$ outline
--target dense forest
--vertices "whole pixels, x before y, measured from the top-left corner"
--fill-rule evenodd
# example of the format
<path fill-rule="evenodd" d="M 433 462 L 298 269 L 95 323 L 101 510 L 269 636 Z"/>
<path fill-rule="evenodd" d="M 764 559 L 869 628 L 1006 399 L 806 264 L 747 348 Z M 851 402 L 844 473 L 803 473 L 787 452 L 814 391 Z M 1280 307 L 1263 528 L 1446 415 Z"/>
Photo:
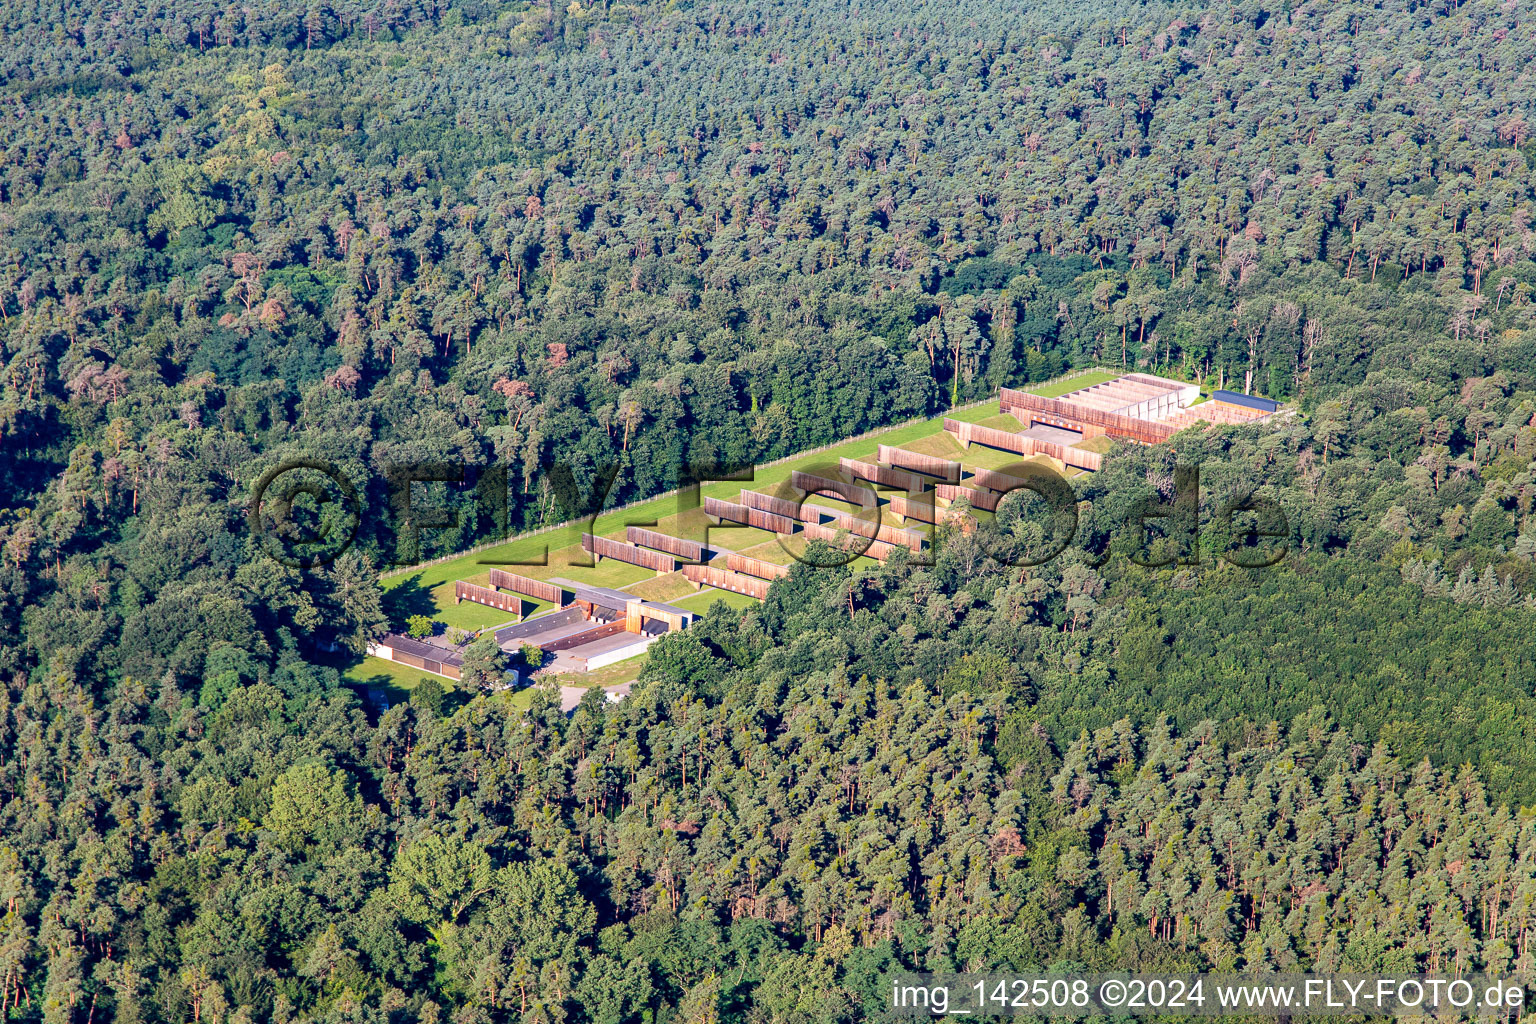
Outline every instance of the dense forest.
<path fill-rule="evenodd" d="M 1524 6 L 1503 0 L 891 2 L 344 0 L 309 4 L 18 0 L 0 7 L 0 1019 L 33 1022 L 858 1021 L 888 969 L 1034 966 L 1528 970 L 1536 888 L 1536 690 L 1536 303 L 1536 37 Z M 565 463 L 582 485 L 617 465 L 612 504 L 668 489 L 684 464 L 759 462 L 1096 363 L 1255 391 L 1290 403 L 1272 426 L 1185 432 L 1163 448 L 1117 447 L 1079 490 L 1080 541 L 1049 565 L 1009 566 L 1003 549 L 1040 540 L 1032 504 L 1012 498 L 991 533 L 945 535 L 931 566 L 797 567 L 760 608 L 716 611 L 658 645 L 632 697 L 566 715 L 542 692 L 530 710 L 429 685 L 380 715 L 343 684 L 322 647 L 361 645 L 387 626 L 377 570 L 580 511 L 545 468 Z M 354 550 L 313 571 L 274 562 L 244 529 L 253 484 L 282 458 L 325 458 L 358 482 L 367 514 Z M 458 526 L 404 546 L 389 504 L 388 467 L 416 461 L 507 468 L 511 523 L 491 522 L 466 486 Z M 1252 491 L 1285 510 L 1287 558 L 1267 571 L 1226 565 L 1221 503 Z M 1142 568 L 1126 511 L 1176 494 L 1175 466 L 1201 466 L 1199 528 L 1170 531 L 1176 564 Z"/>

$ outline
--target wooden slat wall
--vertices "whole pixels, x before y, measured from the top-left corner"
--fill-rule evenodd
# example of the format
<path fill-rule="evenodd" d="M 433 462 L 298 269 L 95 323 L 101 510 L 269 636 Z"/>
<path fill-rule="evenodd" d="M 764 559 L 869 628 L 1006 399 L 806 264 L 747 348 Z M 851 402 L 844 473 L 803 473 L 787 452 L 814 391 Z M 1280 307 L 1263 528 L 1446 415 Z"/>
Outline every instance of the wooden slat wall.
<path fill-rule="evenodd" d="M 678 538 L 656 531 L 631 526 L 626 528 L 626 538 L 631 543 L 657 549 L 679 558 L 697 561 L 702 558 L 703 548 L 699 542 Z"/>
<path fill-rule="evenodd" d="M 684 565 L 683 571 L 686 578 L 691 582 L 710 586 L 762 599 L 766 598 L 771 581 L 736 572 L 718 569 L 710 566 Z"/>
<path fill-rule="evenodd" d="M 1036 454 L 1041 454 L 1054 458 L 1068 466 L 1096 471 L 1102 467 L 1103 456 L 1098 453 L 1086 451 L 1080 449 L 1051 442 L 1036 440 L 1034 444 Z"/>
<path fill-rule="evenodd" d="M 770 512 L 748 508 L 747 513 L 749 526 L 777 534 L 791 534 L 796 526 L 796 521 L 787 517 Z"/>
<path fill-rule="evenodd" d="M 815 522 L 820 522 L 820 513 L 806 507 L 792 500 L 751 491 L 743 490 L 741 494 L 741 503 L 745 506 L 796 520 Z"/>
<path fill-rule="evenodd" d="M 947 482 L 956 483 L 961 479 L 962 463 L 912 452 L 893 446 L 879 445 L 877 457 L 878 461 L 896 467 L 925 474 Z"/>
<path fill-rule="evenodd" d="M 924 501 L 893 494 L 889 499 L 889 510 L 894 514 L 932 524 L 937 522 L 938 511 L 931 501 Z"/>
<path fill-rule="evenodd" d="M 995 512 L 1000 500 L 998 496 L 986 491 L 951 485 L 939 485 L 936 489 L 939 497 L 944 500 L 952 501 L 965 498 L 973 507 Z"/>
<path fill-rule="evenodd" d="M 976 443 L 1026 456 L 1045 455 L 1062 462 L 1066 465 L 1087 469 L 1098 470 L 1102 464 L 1102 455 L 1047 441 L 1025 437 L 1019 434 L 947 419 L 943 422 L 945 430 L 955 434 L 958 439 L 965 443 Z M 1121 416 L 1129 422 L 1150 422 L 1130 420 Z"/>
<path fill-rule="evenodd" d="M 467 600 L 521 616 L 522 612 L 522 596 L 502 594 L 495 590 L 461 581 L 455 581 L 455 603 Z"/>
<path fill-rule="evenodd" d="M 561 606 L 565 605 L 565 592 L 557 585 L 519 575 L 499 569 L 492 568 L 490 572 L 490 583 L 492 587 L 508 590 Z"/>
<path fill-rule="evenodd" d="M 857 479 L 869 481 L 889 487 L 896 487 L 909 492 L 921 492 L 929 487 L 932 482 L 918 476 L 901 470 L 847 458 L 840 458 L 839 463 L 841 468 Z"/>
<path fill-rule="evenodd" d="M 793 487 L 808 494 L 824 492 L 840 496 L 849 503 L 867 508 L 877 507 L 878 500 L 873 490 L 844 482 L 796 470 L 791 472 L 791 483 Z"/>
<path fill-rule="evenodd" d="M 903 546 L 916 553 L 921 551 L 923 538 L 919 533 L 896 528 L 882 524 L 872 531 L 873 524 L 853 514 L 834 511 L 834 518 L 838 527 L 863 537 L 870 537 L 872 532 L 874 539 L 884 543 Z"/>
<path fill-rule="evenodd" d="M 994 470 L 978 469 L 973 472 L 971 479 L 965 482 L 967 486 L 983 487 L 1000 492 L 1005 492 L 1019 487 L 1022 481 L 1019 477 Z"/>
<path fill-rule="evenodd" d="M 1103 428 L 1109 434 L 1148 444 L 1159 443 L 1168 439 L 1175 432 L 1173 428 L 1161 423 L 1110 413 L 1069 402 L 1043 398 L 1013 389 L 1001 390 L 1001 407 L 1006 413 L 1019 408 L 1031 414 L 1032 418 L 1047 422 L 1058 421 L 1055 425 L 1085 424 Z"/>
<path fill-rule="evenodd" d="M 795 521 L 785 516 L 714 498 L 705 498 L 704 505 L 706 513 L 725 520 L 738 523 L 777 534 L 787 534 L 794 531 Z"/>
<path fill-rule="evenodd" d="M 1025 455 L 1034 454 L 1033 440 L 1015 433 L 946 418 L 943 423 L 944 430 L 955 435 L 962 444 L 976 443 L 995 448 Z"/>
<path fill-rule="evenodd" d="M 847 550 L 883 561 L 897 550 L 898 546 L 877 540 L 864 540 L 862 535 L 858 538 L 849 537 L 845 542 Z M 824 540 L 837 546 L 840 542 L 838 535 L 840 531 L 836 528 L 824 525 L 806 523 L 801 529 L 807 538 Z"/>
<path fill-rule="evenodd" d="M 747 506 L 711 497 L 705 497 L 703 504 L 706 514 L 721 519 L 747 525 L 748 521 L 747 514 L 749 510 Z"/>
<path fill-rule="evenodd" d="M 782 578 L 788 575 L 790 570 L 786 567 L 760 559 L 731 552 L 727 557 L 727 565 L 729 569 L 764 579 L 771 580 Z"/>
<path fill-rule="evenodd" d="M 599 557 L 607 557 L 660 572 L 673 572 L 676 567 L 675 560 L 669 555 L 602 537 L 586 534 L 582 534 L 582 548 Z"/>

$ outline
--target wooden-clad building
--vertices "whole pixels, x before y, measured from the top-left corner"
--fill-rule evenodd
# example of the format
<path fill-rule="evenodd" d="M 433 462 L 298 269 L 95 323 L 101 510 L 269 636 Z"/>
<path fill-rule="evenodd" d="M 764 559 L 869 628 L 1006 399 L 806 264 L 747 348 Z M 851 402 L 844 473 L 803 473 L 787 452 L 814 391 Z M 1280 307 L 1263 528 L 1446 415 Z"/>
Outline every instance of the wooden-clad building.
<path fill-rule="evenodd" d="M 461 679 L 462 657 L 455 652 L 400 634 L 390 634 L 369 643 L 367 653 L 373 656 L 407 665 L 454 680 Z"/>
<path fill-rule="evenodd" d="M 662 632 L 687 628 L 695 617 L 693 612 L 665 603 L 646 600 L 633 594 L 605 586 L 579 587 L 573 595 L 573 604 L 582 608 L 589 618 L 599 618 L 622 623 L 625 630 L 632 633 L 655 632 L 647 623 L 661 623 L 667 627 Z"/>

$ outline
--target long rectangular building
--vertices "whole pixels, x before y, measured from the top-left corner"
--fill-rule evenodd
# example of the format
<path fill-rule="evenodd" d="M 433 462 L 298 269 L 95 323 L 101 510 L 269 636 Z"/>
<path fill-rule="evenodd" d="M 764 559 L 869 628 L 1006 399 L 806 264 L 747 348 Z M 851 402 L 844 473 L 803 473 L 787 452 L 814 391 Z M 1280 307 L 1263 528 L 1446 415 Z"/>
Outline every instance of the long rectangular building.
<path fill-rule="evenodd" d="M 390 634 L 368 644 L 367 654 L 407 665 L 455 680 L 461 679 L 462 657 L 456 653 L 398 634 Z"/>

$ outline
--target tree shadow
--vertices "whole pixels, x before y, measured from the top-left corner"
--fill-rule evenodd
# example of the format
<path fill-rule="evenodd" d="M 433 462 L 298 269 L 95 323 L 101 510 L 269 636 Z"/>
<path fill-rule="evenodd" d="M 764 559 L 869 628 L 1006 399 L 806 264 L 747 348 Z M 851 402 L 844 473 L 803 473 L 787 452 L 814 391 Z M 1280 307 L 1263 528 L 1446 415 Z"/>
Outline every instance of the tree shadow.
<path fill-rule="evenodd" d="M 364 678 L 347 679 L 345 685 L 354 692 L 362 703 L 370 721 L 376 725 L 379 717 L 385 710 L 398 704 L 409 702 L 412 690 L 401 685 L 398 679 L 387 674 L 380 673 Z M 443 690 L 439 713 L 440 717 L 448 717 L 471 700 L 474 694 L 456 685 L 452 680 L 424 673 L 419 678 L 417 684 L 429 680 L 438 684 Z"/>
<path fill-rule="evenodd" d="M 370 722 L 375 725 L 384 710 L 408 699 L 410 691 L 399 686 L 393 678 L 383 673 L 364 679 L 350 679 L 345 683 L 359 699 Z"/>
<path fill-rule="evenodd" d="M 384 593 L 381 604 L 383 610 L 393 624 L 403 625 L 412 615 L 434 616 L 438 611 L 430 590 L 421 584 L 422 574 L 417 573 Z"/>

